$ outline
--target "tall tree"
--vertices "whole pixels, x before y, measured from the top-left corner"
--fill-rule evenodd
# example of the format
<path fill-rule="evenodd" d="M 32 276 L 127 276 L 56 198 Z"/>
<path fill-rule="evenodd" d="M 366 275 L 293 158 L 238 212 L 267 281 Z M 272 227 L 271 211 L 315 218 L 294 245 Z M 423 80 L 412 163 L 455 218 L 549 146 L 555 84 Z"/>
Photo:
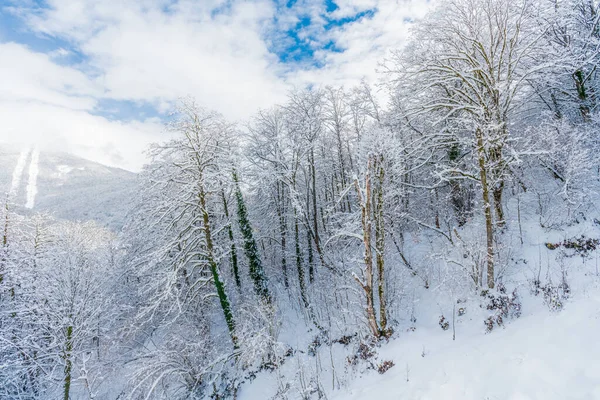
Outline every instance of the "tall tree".
<path fill-rule="evenodd" d="M 235 169 L 232 173 L 235 184 L 235 192 L 237 203 L 237 208 L 238 220 L 244 243 L 244 250 L 249 266 L 250 277 L 253 281 L 255 292 L 267 303 L 272 303 L 272 298 L 268 286 L 268 279 L 265 273 L 251 225 L 248 216 L 247 208 L 240 188 L 238 175 Z"/>
<path fill-rule="evenodd" d="M 511 134 L 510 127 L 517 107 L 522 104 L 527 87 L 526 81 L 533 78 L 546 68 L 546 64 L 540 62 L 542 33 L 537 28 L 535 11 L 528 0 L 517 1 L 501 0 L 447 0 L 417 27 L 412 45 L 405 51 L 396 53 L 395 58 L 388 66 L 388 71 L 397 81 L 398 87 L 411 92 L 411 118 L 420 118 L 426 113 L 439 111 L 442 115 L 438 121 L 459 132 L 470 132 L 462 139 L 469 144 L 476 156 L 477 174 L 464 171 L 465 176 L 478 181 L 481 189 L 486 229 L 488 284 L 490 288 L 494 287 L 494 238 L 495 226 L 504 226 L 505 220 L 502 197 L 510 165 L 513 159 L 509 154 Z M 457 172 L 448 167 L 447 173 Z"/>

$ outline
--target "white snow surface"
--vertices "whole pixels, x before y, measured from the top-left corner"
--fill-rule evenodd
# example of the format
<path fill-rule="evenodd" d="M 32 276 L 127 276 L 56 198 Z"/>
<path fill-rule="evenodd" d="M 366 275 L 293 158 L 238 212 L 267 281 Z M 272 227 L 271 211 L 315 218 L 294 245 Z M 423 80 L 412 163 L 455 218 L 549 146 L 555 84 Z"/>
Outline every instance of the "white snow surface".
<path fill-rule="evenodd" d="M 405 283 L 409 288 L 400 307 L 408 310 L 395 326 L 396 331 L 390 340 L 379 345 L 369 367 L 369 361 L 350 366 L 347 359 L 355 354 L 359 341 L 355 337 L 348 346 L 336 343 L 331 346 L 321 345 L 316 355 L 309 355 L 307 349 L 317 332 L 303 332 L 296 321 L 282 321 L 283 329 L 281 341 L 290 344 L 296 351 L 278 370 L 261 372 L 241 386 L 238 400 L 298 399 L 361 400 L 576 400 L 600 399 L 600 254 L 600 249 L 589 253 L 584 257 L 569 251 L 549 250 L 545 244 L 582 236 L 597 239 L 600 235 L 600 222 L 580 218 L 580 222 L 551 229 L 541 228 L 534 217 L 523 224 L 524 245 L 520 245 L 517 221 L 512 221 L 504 236 L 511 257 L 510 267 L 503 272 L 508 294 L 516 288 L 522 307 L 521 318 L 506 318 L 503 327 L 495 327 L 491 333 L 486 332 L 484 320 L 492 313 L 486 309 L 487 299 L 474 292 L 464 292 L 456 289 L 423 288 L 418 279 L 407 277 Z M 542 294 L 534 295 L 531 290 L 531 281 L 537 274 L 543 283 L 559 284 L 563 272 L 572 292 L 561 309 L 552 311 L 547 305 Z M 456 309 L 465 307 L 466 313 L 455 320 L 456 340 L 452 338 L 452 316 L 454 304 Z M 374 369 L 385 361 L 392 361 L 394 366 L 381 375 Z M 406 240 L 414 244 L 413 251 L 423 254 L 424 241 Z M 445 331 L 438 324 L 440 315 L 445 315 L 451 328 Z M 416 317 L 415 324 L 409 320 L 411 306 Z M 318 385 L 325 397 L 319 397 L 315 389 Z M 452 299 L 462 299 L 459 305 Z"/>
<path fill-rule="evenodd" d="M 41 151 L 3 146 L 0 149 L 0 193 L 9 193 L 15 211 L 29 215 L 38 212 L 47 213 L 57 218 L 82 221 L 92 220 L 116 230 L 120 229 L 134 196 L 137 185 L 137 176 L 133 173 L 99 164 L 64 153 Z"/>
<path fill-rule="evenodd" d="M 30 209 L 34 208 L 36 196 L 38 192 L 37 185 L 37 180 L 39 172 L 39 151 L 37 148 L 32 151 L 31 160 L 29 167 L 29 176 L 27 188 L 27 199 L 25 207 Z"/>
<path fill-rule="evenodd" d="M 13 171 L 11 184 L 10 191 L 10 195 L 14 197 L 18 194 L 18 192 L 21 182 L 22 176 L 30 150 L 28 149 L 23 149 L 20 153 L 16 164 Z"/>
<path fill-rule="evenodd" d="M 344 371 L 344 357 L 336 360 L 336 378 L 347 384 L 334 387 L 328 351 L 324 351 L 317 357 L 313 357 L 313 365 L 321 364 L 320 380 L 329 400 L 537 400 L 579 400 L 600 399 L 600 343 L 597 336 L 600 331 L 600 290 L 595 276 L 594 286 L 579 293 L 559 312 L 552 312 L 539 304 L 539 298 L 532 298 L 525 302 L 531 311 L 486 335 L 481 318 L 469 318 L 467 314 L 457 321 L 456 341 L 452 340 L 452 330 L 444 331 L 437 326 L 418 328 L 413 332 L 404 332 L 378 349 L 377 364 L 388 359 L 396 365 L 382 375 L 371 369 L 358 372 Z M 239 400 L 293 399 L 301 397 L 275 395 L 286 376 L 309 366 L 298 360 L 293 359 L 286 362 L 280 372 L 262 373 L 252 384 L 242 387 Z M 342 346 L 335 344 L 333 350 L 342 351 Z"/>
<path fill-rule="evenodd" d="M 56 168 L 58 172 L 58 177 L 61 177 L 73 171 L 73 168 L 67 165 L 58 165 Z"/>
<path fill-rule="evenodd" d="M 383 375 L 372 373 L 346 390 L 337 393 L 332 399 L 424 399 L 490 400 L 579 399 L 600 399 L 600 347 L 597 336 L 600 331 L 600 295 L 596 290 L 569 304 L 568 309 L 556 314 L 544 313 L 524 317 L 497 331 L 486 335 L 475 332 L 471 334 L 458 334 L 456 342 L 451 342 L 451 336 L 445 332 L 416 332 L 392 343 L 381 351 L 385 359 L 395 360 L 396 365 Z M 426 350 L 423 358 L 422 351 L 424 344 Z"/>

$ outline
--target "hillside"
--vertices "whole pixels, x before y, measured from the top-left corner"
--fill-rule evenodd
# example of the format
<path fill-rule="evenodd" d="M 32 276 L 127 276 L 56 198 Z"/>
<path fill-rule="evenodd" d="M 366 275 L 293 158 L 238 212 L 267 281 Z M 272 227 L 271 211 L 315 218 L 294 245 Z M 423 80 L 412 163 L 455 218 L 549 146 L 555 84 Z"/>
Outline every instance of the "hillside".
<path fill-rule="evenodd" d="M 398 262 L 392 266 L 400 271 L 399 279 L 403 287 L 390 313 L 394 315 L 395 330 L 390 338 L 373 343 L 351 333 L 346 337 L 322 335 L 314 327 L 306 329 L 293 313 L 283 316 L 279 338 L 283 353 L 288 355 L 275 370 L 266 369 L 246 379 L 238 394 L 240 400 L 284 399 L 387 400 L 417 399 L 422 400 L 529 400 L 600 399 L 600 348 L 595 335 L 600 329 L 600 256 L 597 246 L 600 230 L 594 211 L 572 223 L 559 223 L 550 228 L 541 228 L 533 210 L 526 210 L 520 231 L 518 221 L 513 218 L 501 236 L 508 256 L 503 274 L 503 285 L 496 290 L 485 290 L 480 293 L 463 289 L 447 265 L 439 265 L 437 285 L 426 288 L 421 280 Z M 419 237 L 408 240 L 412 245 L 405 255 L 413 262 L 425 265 L 432 260 L 427 255 L 444 246 L 438 238 L 429 239 L 425 233 Z M 474 225 L 460 230 L 462 238 L 477 234 Z M 555 243 L 571 243 L 572 246 L 552 248 Z M 485 323 L 491 316 L 494 320 L 490 330 Z M 513 216 L 518 210 L 509 208 Z M 500 307 L 490 307 L 495 301 Z"/>
<path fill-rule="evenodd" d="M 38 151 L 34 149 L 18 149 L 4 145 L 0 150 L 0 192 L 11 192 L 11 199 L 20 213 L 42 212 L 49 213 L 59 219 L 83 221 L 94 220 L 105 226 L 118 230 L 122 225 L 135 189 L 136 174 L 120 169 L 106 166 L 65 153 Z"/>

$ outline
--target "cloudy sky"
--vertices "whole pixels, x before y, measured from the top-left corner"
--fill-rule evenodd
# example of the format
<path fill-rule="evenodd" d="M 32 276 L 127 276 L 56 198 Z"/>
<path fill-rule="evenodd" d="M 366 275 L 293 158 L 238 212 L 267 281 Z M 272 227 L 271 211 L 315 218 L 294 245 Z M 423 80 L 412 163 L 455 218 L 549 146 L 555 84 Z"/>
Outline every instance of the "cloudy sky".
<path fill-rule="evenodd" d="M 206 107 L 215 109 L 234 121 L 243 121 L 257 110 L 282 101 L 290 88 L 313 84 L 351 85 L 363 78 L 375 82 L 377 64 L 390 48 L 402 46 L 412 21 L 423 16 L 429 5 L 428 0 L 68 0 L 2 0 L 0 8 L 0 142 L 36 143 L 42 148 L 71 152 L 99 162 L 132 170 L 138 170 L 144 161 L 142 153 L 147 144 L 164 138 L 162 122 L 178 97 L 191 95 Z"/>

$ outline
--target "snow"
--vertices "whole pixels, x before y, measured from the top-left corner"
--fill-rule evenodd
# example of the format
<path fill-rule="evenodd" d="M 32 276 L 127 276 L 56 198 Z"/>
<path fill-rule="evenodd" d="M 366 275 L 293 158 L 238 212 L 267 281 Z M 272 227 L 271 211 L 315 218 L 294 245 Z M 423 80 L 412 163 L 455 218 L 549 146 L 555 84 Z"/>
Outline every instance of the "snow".
<path fill-rule="evenodd" d="M 16 164 L 13 172 L 11 185 L 10 189 L 10 193 L 13 197 L 17 195 L 20 187 L 22 176 L 28 156 L 29 156 L 30 151 L 29 149 L 25 149 L 20 152 L 18 160 Z"/>
<path fill-rule="evenodd" d="M 73 167 L 71 167 L 68 165 L 58 165 L 56 168 L 60 177 L 67 174 L 73 171 Z"/>
<path fill-rule="evenodd" d="M 395 360 L 396 365 L 383 375 L 372 372 L 365 378 L 334 395 L 332 399 L 346 400 L 361 399 L 455 399 L 459 400 L 506 399 L 522 400 L 535 399 L 587 399 L 600 398 L 600 346 L 597 341 L 597 334 L 600 330 L 600 294 L 597 290 L 572 302 L 560 313 L 542 312 L 516 320 L 505 328 L 486 334 L 475 332 L 465 335 L 458 333 L 456 341 L 452 342 L 451 332 L 435 331 L 416 332 L 393 342 L 379 351 L 382 358 Z M 424 358 L 422 354 L 424 344 L 426 349 Z"/>
<path fill-rule="evenodd" d="M 304 332 L 298 322 L 284 321 L 280 340 L 298 350 L 277 371 L 260 373 L 254 380 L 242 385 L 239 400 L 288 399 L 301 398 L 302 385 L 297 382 L 304 378 L 305 385 L 314 388 L 316 379 L 329 400 L 396 400 L 401 399 L 432 400 L 527 400 L 600 399 L 600 346 L 596 337 L 600 329 L 600 274 L 598 268 L 598 250 L 583 257 L 573 252 L 548 249 L 545 245 L 584 235 L 589 238 L 598 238 L 600 227 L 589 218 L 553 229 L 542 228 L 533 212 L 522 204 L 524 245 L 519 240 L 518 221 L 510 219 L 502 238 L 510 248 L 511 266 L 502 273 L 509 293 L 516 287 L 522 307 L 522 317 L 506 319 L 503 327 L 494 327 L 493 332 L 487 333 L 483 321 L 492 313 L 486 309 L 487 299 L 472 291 L 441 287 L 424 289 L 416 277 L 402 283 L 407 286 L 403 307 L 408 310 L 412 307 L 417 320 L 413 325 L 410 321 L 408 312 L 395 327 L 396 331 L 392 339 L 376 347 L 377 354 L 371 361 L 377 365 L 389 360 L 396 364 L 382 375 L 362 361 L 356 366 L 349 366 L 346 358 L 355 354 L 358 340 L 345 347 L 339 344 L 321 346 L 316 356 L 307 355 L 306 348 L 317 332 Z M 531 279 L 540 273 L 542 282 L 560 283 L 562 270 L 572 291 L 561 310 L 553 311 L 544 303 L 543 295 L 531 293 Z M 406 238 L 418 255 L 426 254 L 427 240 L 425 234 Z M 453 299 L 462 299 L 456 309 L 465 307 L 466 313 L 455 320 L 456 340 L 453 340 L 452 323 Z M 443 331 L 437 323 L 441 314 L 450 322 L 450 329 Z M 515 198 L 507 206 L 510 215 L 517 215 Z M 478 233 L 469 228 L 460 234 L 465 238 Z M 292 384 L 287 390 L 281 390 L 288 381 Z M 313 393 L 310 399 L 319 397 Z"/>
<path fill-rule="evenodd" d="M 32 175 L 31 186 L 31 196 L 35 193 L 32 209 L 26 208 L 28 187 L 29 171 L 31 164 L 32 148 L 28 146 L 20 158 L 21 146 L 14 149 L 4 147 L 0 153 L 0 193 L 8 193 L 11 189 L 11 180 L 14 188 L 11 199 L 15 209 L 30 215 L 32 211 L 51 214 L 56 218 L 81 221 L 94 220 L 117 231 L 122 226 L 136 187 L 137 176 L 133 173 L 109 167 L 63 153 L 48 151 L 40 148 L 37 166 L 37 175 Z M 19 158 L 21 159 L 19 168 L 15 168 Z M 13 171 L 16 178 L 12 179 Z"/>
<path fill-rule="evenodd" d="M 27 188 L 27 199 L 25 207 L 31 209 L 35 206 L 35 199 L 38 191 L 37 186 L 37 180 L 39 172 L 39 151 L 37 148 L 32 151 L 31 161 L 29 167 L 29 178 Z"/>
<path fill-rule="evenodd" d="M 395 400 L 402 399 L 435 400 L 533 400 L 600 399 L 600 346 L 596 337 L 600 329 L 600 280 L 597 276 L 581 274 L 574 296 L 559 313 L 550 311 L 537 296 L 526 294 L 523 299 L 525 314 L 520 318 L 506 323 L 504 328 L 496 328 L 490 333 L 485 332 L 482 316 L 488 311 L 476 307 L 477 301 L 470 301 L 466 307 L 467 313 L 456 321 L 456 340 L 452 341 L 452 328 L 445 332 L 438 326 L 434 315 L 418 325 L 416 331 L 400 331 L 397 336 L 377 349 L 376 365 L 390 359 L 396 364 L 383 375 L 360 366 L 347 368 L 346 356 L 350 354 L 351 346 L 334 345 L 333 349 L 336 378 L 332 378 L 329 348 L 323 345 L 317 357 L 304 354 L 288 359 L 278 371 L 263 373 L 240 391 L 239 400 L 292 399 L 296 396 L 278 397 L 275 393 L 293 376 L 298 377 L 302 370 L 319 369 L 318 376 L 329 400 Z M 343 383 L 332 387 L 332 379 Z M 431 303 L 422 308 L 430 309 Z M 292 387 L 292 393 L 299 388 Z"/>

